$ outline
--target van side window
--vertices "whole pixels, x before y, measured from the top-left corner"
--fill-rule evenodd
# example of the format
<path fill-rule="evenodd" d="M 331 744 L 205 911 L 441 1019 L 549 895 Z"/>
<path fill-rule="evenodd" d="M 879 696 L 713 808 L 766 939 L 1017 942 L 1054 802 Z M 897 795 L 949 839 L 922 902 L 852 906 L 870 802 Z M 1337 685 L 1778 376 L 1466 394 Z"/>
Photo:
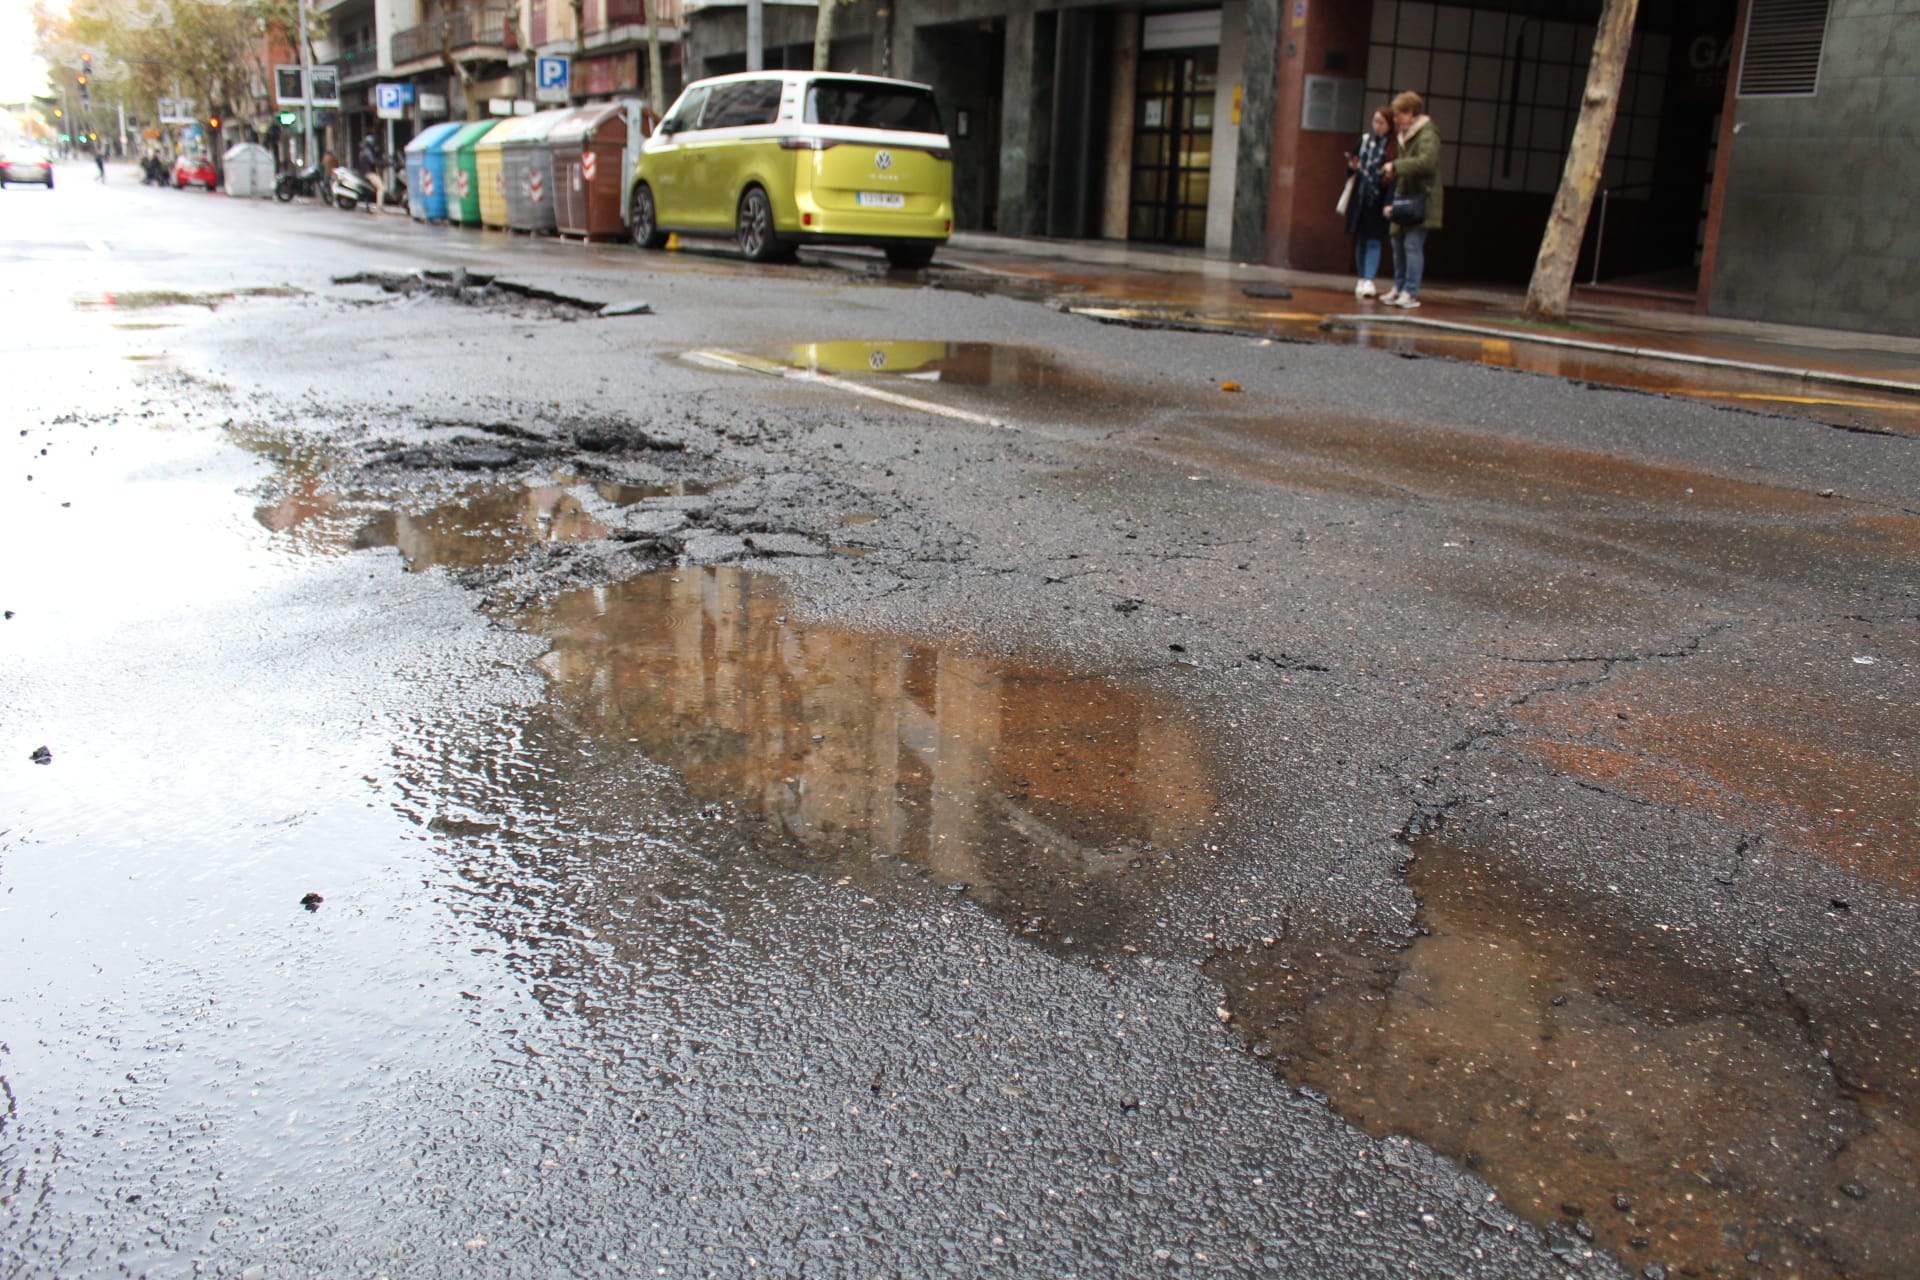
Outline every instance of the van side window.
<path fill-rule="evenodd" d="M 724 128 L 769 124 L 776 121 L 780 94 L 780 82 L 776 80 L 755 80 L 715 86 L 701 128 Z"/>
<path fill-rule="evenodd" d="M 668 116 L 662 123 L 663 127 L 669 123 L 679 129 L 691 129 L 698 128 L 702 109 L 709 96 L 709 90 L 705 88 L 694 88 L 685 93 Z"/>

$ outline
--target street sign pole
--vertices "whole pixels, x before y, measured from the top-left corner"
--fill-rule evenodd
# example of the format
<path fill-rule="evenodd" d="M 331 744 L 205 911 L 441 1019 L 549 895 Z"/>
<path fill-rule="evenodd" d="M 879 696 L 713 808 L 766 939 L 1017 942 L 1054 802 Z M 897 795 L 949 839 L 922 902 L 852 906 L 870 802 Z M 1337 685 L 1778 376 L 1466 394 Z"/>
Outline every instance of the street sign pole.
<path fill-rule="evenodd" d="M 313 109 L 311 105 L 311 83 L 310 52 L 308 42 L 307 9 L 306 0 L 296 0 L 298 15 L 299 60 L 301 69 L 302 96 L 307 100 L 303 107 L 304 127 L 304 145 L 303 164 L 309 168 L 318 163 L 314 151 Z"/>

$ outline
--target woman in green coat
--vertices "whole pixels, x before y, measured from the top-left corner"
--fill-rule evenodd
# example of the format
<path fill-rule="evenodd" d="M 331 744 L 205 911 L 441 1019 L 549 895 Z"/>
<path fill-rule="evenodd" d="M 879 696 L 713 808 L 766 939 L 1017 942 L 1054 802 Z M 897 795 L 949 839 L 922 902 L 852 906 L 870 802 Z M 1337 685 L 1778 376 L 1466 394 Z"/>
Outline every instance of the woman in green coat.
<path fill-rule="evenodd" d="M 1397 157 L 1384 166 L 1383 175 L 1397 183 L 1395 194 L 1400 198 L 1423 193 L 1427 196 L 1425 221 L 1414 225 L 1392 224 L 1391 231 L 1395 277 L 1395 289 L 1380 298 L 1382 303 L 1411 309 L 1420 306 L 1419 294 L 1424 273 L 1424 250 L 1428 232 L 1441 228 L 1444 190 L 1440 175 L 1441 141 L 1434 123 L 1425 113 L 1421 95 L 1408 90 L 1397 95 L 1391 103 L 1398 138 Z"/>

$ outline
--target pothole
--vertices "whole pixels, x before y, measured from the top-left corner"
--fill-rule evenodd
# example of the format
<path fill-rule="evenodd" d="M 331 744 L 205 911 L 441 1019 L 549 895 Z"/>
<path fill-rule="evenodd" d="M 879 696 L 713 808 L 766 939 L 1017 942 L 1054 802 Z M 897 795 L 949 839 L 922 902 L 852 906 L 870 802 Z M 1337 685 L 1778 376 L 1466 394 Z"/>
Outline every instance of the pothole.
<path fill-rule="evenodd" d="M 1610 897 L 1529 874 L 1525 857 L 1421 841 L 1407 875 L 1422 904 L 1418 936 L 1332 943 L 1294 939 L 1216 954 L 1208 969 L 1222 984 L 1234 1026 L 1254 1054 L 1372 1135 L 1406 1134 L 1457 1160 L 1496 1187 L 1505 1201 L 1538 1225 L 1595 1240 L 1638 1268 L 1659 1264 L 1670 1274 L 1797 1274 L 1808 1277 L 1896 1276 L 1920 1272 L 1920 1247 L 1909 1226 L 1920 1214 L 1920 1135 L 1906 1122 L 1906 1099 L 1848 1088 L 1806 1029 L 1803 1013 L 1760 963 L 1704 972 L 1669 934 L 1631 929 Z M 1868 1010 L 1849 1034 L 1873 1037 L 1886 1055 L 1906 1055 L 1896 1023 Z"/>

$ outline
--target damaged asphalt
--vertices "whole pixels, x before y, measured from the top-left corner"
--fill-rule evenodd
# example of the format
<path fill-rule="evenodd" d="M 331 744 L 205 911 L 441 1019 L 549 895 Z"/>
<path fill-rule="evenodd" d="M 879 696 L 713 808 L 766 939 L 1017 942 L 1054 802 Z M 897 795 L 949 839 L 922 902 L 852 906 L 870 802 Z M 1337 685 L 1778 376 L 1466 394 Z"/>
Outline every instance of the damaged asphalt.
<path fill-rule="evenodd" d="M 57 322 L 48 347 L 130 357 L 60 421 L 52 396 L 9 453 L 50 503 L 106 491 L 77 446 L 144 433 L 142 475 L 176 475 L 189 449 L 260 555 L 292 557 L 271 630 L 339 641 L 340 689 L 304 713 L 371 743 L 364 800 L 408 831 L 410 873 L 272 877 L 278 905 L 353 933 L 329 958 L 422 993 L 418 1022 L 371 1072 L 351 1011 L 311 978 L 236 979 L 256 1012 L 183 1052 L 215 1085 L 87 1092 L 51 1116 L 52 1067 L 20 1045 L 81 1035 L 64 1015 L 8 1002 L 7 1259 L 20 1273 L 107 1274 L 113 1254 L 313 1271 L 404 1262 L 413 1274 L 628 1274 L 642 1257 L 666 1274 L 1012 1274 L 1899 1275 L 1913 1267 L 1920 954 L 1913 773 L 1920 680 L 1920 468 L 1913 441 L 1440 360 L 1093 322 L 1025 300 L 820 265 L 769 268 L 230 205 L 208 216 L 314 233 L 299 267 L 234 248 L 207 268 L 254 292 L 158 331 L 104 331 L 94 309 Z M 298 1036 L 273 1004 L 308 1008 L 347 1045 L 311 1136 L 218 1107 Z M 196 1035 L 197 1017 L 133 988 L 116 1002 L 152 1064 Z M 775 354 L 822 343 L 833 381 L 720 370 L 681 358 L 703 348 Z M 21 713 L 54 699 L 39 676 L 7 689 L 17 774 L 44 741 L 60 778 L 72 750 Z M 0 877 L 14 881 L 53 828 L 29 798 L 0 820 Z M 379 919 L 436 919 L 443 952 L 422 956 L 386 937 Z M 190 287 L 144 260 L 90 266 L 147 288 Z M 133 1162 L 110 1147 L 128 1109 L 155 1135 Z M 246 939 L 241 954 L 299 968 L 305 943 Z M 212 647 L 244 673 L 264 664 L 232 634 Z M 223 970 L 177 938 L 165 966 Z M 596 318 L 606 303 L 642 297 L 656 314 Z M 156 671 L 175 621 L 137 642 Z M 234 682 L 271 702 L 274 664 Z M 332 609 L 388 621 L 354 639 Z"/>

